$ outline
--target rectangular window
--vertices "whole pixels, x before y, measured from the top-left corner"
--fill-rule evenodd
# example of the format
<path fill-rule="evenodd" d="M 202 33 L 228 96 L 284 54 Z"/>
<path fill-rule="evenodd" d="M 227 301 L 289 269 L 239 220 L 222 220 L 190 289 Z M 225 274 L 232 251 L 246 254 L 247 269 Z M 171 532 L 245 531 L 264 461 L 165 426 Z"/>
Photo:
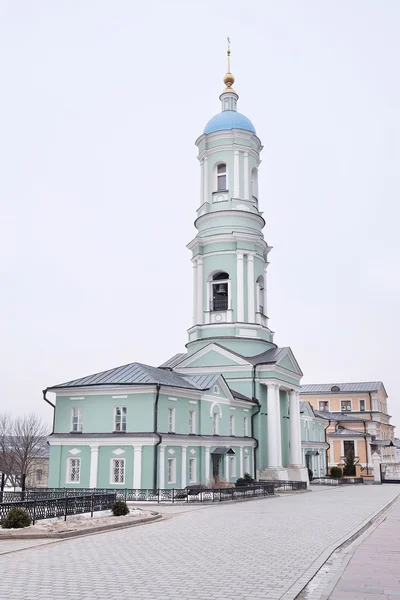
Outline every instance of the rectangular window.
<path fill-rule="evenodd" d="M 352 409 L 351 404 L 351 400 L 342 400 L 341 403 L 341 411 L 343 412 L 347 411 L 351 411 Z"/>
<path fill-rule="evenodd" d="M 71 410 L 71 431 L 74 432 L 82 432 L 82 411 L 81 407 L 73 407 Z"/>
<path fill-rule="evenodd" d="M 235 477 L 236 475 L 236 457 L 234 456 L 230 456 L 229 459 L 229 472 L 228 477 Z"/>
<path fill-rule="evenodd" d="M 174 458 L 168 458 L 168 483 L 171 484 L 176 483 L 176 459 Z"/>
<path fill-rule="evenodd" d="M 111 459 L 111 471 L 110 484 L 121 484 L 125 483 L 125 459 Z"/>
<path fill-rule="evenodd" d="M 244 436 L 248 436 L 248 417 L 244 417 Z"/>
<path fill-rule="evenodd" d="M 114 414 L 114 431 L 122 432 L 126 432 L 126 423 L 127 411 L 126 407 L 115 407 Z"/>
<path fill-rule="evenodd" d="M 168 408 L 168 432 L 171 433 L 175 432 L 175 408 Z"/>
<path fill-rule="evenodd" d="M 217 191 L 225 191 L 226 189 L 226 165 L 224 164 L 220 164 L 217 168 Z"/>
<path fill-rule="evenodd" d="M 250 459 L 249 455 L 244 454 L 244 471 L 245 475 L 246 473 L 250 474 Z"/>
<path fill-rule="evenodd" d="M 189 434 L 195 434 L 195 410 L 190 410 L 189 413 Z"/>
<path fill-rule="evenodd" d="M 79 458 L 68 458 L 67 473 L 67 483 L 79 483 L 80 481 L 80 465 L 81 459 Z"/>
<path fill-rule="evenodd" d="M 230 415 L 230 434 L 231 436 L 235 435 L 235 419 L 234 415 Z"/>
<path fill-rule="evenodd" d="M 322 411 L 329 411 L 329 402 L 327 401 L 319 401 L 319 410 Z"/>
<path fill-rule="evenodd" d="M 346 457 L 350 456 L 354 457 L 355 455 L 355 446 L 354 441 L 350 440 L 346 440 L 343 442 L 344 450 L 344 456 Z"/>
<path fill-rule="evenodd" d="M 218 434 L 218 413 L 214 412 L 213 415 L 213 434 L 216 435 Z"/>
<path fill-rule="evenodd" d="M 189 482 L 192 483 L 196 482 L 197 477 L 196 476 L 196 459 L 197 458 L 193 457 L 189 459 Z"/>
<path fill-rule="evenodd" d="M 361 411 L 365 411 L 365 401 L 364 399 L 360 399 L 359 402 L 359 410 Z"/>

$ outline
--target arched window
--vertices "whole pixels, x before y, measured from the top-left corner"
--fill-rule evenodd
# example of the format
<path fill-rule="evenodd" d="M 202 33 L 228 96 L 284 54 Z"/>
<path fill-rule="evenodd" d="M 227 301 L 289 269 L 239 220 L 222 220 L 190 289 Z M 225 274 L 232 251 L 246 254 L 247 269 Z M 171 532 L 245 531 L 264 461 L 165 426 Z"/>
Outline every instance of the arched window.
<path fill-rule="evenodd" d="M 211 286 L 211 294 L 210 303 L 211 305 L 210 310 L 215 311 L 224 311 L 228 309 L 228 302 L 229 288 L 228 284 L 229 278 L 229 274 L 225 272 L 219 272 L 213 275 Z"/>
<path fill-rule="evenodd" d="M 251 176 L 252 192 L 252 196 L 258 199 L 258 171 L 256 167 L 252 168 Z"/>
<path fill-rule="evenodd" d="M 227 173 L 226 164 L 222 163 L 217 166 L 217 191 L 225 191 L 227 188 Z"/>

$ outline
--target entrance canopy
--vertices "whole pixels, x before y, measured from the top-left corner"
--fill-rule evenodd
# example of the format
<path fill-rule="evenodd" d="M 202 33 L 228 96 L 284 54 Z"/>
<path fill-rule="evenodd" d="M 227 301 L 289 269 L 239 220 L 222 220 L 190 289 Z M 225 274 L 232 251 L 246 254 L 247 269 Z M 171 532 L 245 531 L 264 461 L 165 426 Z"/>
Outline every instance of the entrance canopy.
<path fill-rule="evenodd" d="M 211 455 L 234 455 L 235 453 L 233 449 L 229 447 L 216 447 L 211 453 Z"/>

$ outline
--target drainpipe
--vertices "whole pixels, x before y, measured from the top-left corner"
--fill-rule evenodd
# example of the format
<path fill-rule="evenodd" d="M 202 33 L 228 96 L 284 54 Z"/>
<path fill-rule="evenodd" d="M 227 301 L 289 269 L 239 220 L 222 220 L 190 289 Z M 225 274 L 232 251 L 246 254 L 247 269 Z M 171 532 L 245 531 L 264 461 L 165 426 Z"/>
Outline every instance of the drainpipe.
<path fill-rule="evenodd" d="M 365 420 L 363 421 L 364 427 L 364 438 L 365 446 L 366 460 L 367 476 L 369 473 L 368 452 L 367 435 L 366 422 Z"/>
<path fill-rule="evenodd" d="M 261 405 L 256 397 L 256 384 L 255 380 L 256 370 L 257 366 L 263 363 L 258 363 L 253 366 L 252 380 L 253 386 L 253 391 L 252 398 L 257 404 L 258 410 L 252 414 L 251 419 L 252 436 L 255 441 L 254 454 L 253 453 L 254 459 L 254 463 L 253 467 L 255 480 L 257 480 L 257 457 L 256 452 L 259 446 L 259 441 L 254 435 L 254 419 L 256 415 L 260 413 Z"/>
<path fill-rule="evenodd" d="M 330 445 L 327 438 L 327 430 L 329 427 L 331 423 L 331 421 L 329 418 L 328 423 L 328 424 L 326 428 L 324 428 L 325 440 L 325 444 L 326 442 L 327 446 L 325 450 L 326 460 L 326 474 L 328 477 L 329 473 L 328 452 L 329 448 L 330 450 Z"/>
<path fill-rule="evenodd" d="M 49 400 L 46 397 L 46 393 L 47 395 L 48 388 L 46 388 L 46 389 L 42 391 L 43 397 L 43 398 L 53 409 L 53 422 L 52 431 L 52 435 L 54 434 L 55 422 L 55 404 L 54 404 Z"/>
<path fill-rule="evenodd" d="M 154 432 L 158 437 L 158 441 L 154 447 L 154 462 L 153 483 L 153 487 L 155 491 L 157 488 L 157 484 L 158 462 L 158 448 L 162 441 L 162 436 L 158 432 L 158 409 L 159 397 L 161 386 L 160 384 L 156 384 L 156 395 L 154 409 Z"/>

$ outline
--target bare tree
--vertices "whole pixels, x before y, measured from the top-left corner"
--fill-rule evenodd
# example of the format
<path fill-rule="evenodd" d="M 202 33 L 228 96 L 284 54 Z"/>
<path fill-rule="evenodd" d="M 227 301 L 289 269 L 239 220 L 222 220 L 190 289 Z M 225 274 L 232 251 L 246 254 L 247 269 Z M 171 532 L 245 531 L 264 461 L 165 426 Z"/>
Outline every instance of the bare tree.
<path fill-rule="evenodd" d="M 5 474 L 7 482 L 13 486 L 20 486 L 22 474 L 28 475 L 36 459 L 42 455 L 44 446 L 49 432 L 47 427 L 38 415 L 33 413 L 14 418 L 7 413 L 2 413 L 0 416 L 0 471 Z"/>

